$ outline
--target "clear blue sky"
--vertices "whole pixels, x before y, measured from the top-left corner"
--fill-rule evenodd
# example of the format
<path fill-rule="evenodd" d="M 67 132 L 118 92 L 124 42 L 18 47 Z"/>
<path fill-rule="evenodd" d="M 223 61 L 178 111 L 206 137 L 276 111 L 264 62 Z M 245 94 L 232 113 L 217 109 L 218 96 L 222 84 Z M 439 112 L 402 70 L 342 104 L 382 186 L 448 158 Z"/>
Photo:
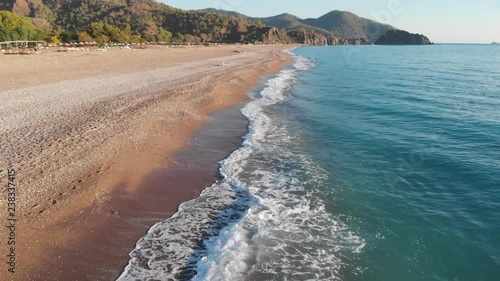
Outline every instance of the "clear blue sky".
<path fill-rule="evenodd" d="M 290 13 L 303 18 L 318 17 L 332 10 L 343 10 L 352 12 L 360 16 L 391 24 L 396 27 L 412 32 L 426 34 L 433 42 L 466 43 L 483 43 L 500 42 L 500 0 L 306 0 L 198 0 L 159 0 L 159 1 L 175 7 L 186 9 L 199 9 L 211 7 L 240 12 L 247 15 L 258 17 L 271 16 L 283 13 Z"/>

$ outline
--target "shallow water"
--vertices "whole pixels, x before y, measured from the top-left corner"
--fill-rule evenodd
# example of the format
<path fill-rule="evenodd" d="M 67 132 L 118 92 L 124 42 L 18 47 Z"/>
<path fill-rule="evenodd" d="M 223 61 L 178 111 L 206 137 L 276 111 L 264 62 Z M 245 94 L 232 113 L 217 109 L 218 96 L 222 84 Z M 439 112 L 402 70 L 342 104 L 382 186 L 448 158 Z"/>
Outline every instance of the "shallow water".
<path fill-rule="evenodd" d="M 408 47 L 362 46 L 305 47 L 294 50 L 295 63 L 267 80 L 264 86 L 250 93 L 253 100 L 242 109 L 250 124 L 243 146 L 222 162 L 220 170 L 223 180 L 206 189 L 198 199 L 183 204 L 176 216 L 154 226 L 131 254 L 132 259 L 120 280 L 252 280 L 411 280 L 496 280 L 500 274 L 500 47 L 473 45 L 435 45 Z"/>

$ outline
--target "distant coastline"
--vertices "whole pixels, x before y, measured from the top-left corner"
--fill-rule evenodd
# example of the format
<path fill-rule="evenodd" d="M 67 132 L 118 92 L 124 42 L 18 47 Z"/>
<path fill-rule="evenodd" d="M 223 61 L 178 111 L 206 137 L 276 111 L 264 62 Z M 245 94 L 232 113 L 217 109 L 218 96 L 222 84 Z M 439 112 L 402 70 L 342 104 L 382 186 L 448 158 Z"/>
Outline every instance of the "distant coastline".
<path fill-rule="evenodd" d="M 453 42 L 439 42 L 437 43 L 435 42 L 432 44 L 437 45 L 482 45 L 484 46 L 497 45 L 493 43 L 467 43 Z"/>

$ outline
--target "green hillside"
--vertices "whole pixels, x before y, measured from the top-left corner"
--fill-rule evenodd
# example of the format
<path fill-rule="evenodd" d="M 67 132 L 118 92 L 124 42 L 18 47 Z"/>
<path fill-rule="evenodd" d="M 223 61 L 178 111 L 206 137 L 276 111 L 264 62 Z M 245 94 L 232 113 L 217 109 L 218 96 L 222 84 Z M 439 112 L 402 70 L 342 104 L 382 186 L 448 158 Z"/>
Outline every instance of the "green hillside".
<path fill-rule="evenodd" d="M 162 41 L 177 43 L 194 43 L 207 42 L 240 43 L 257 42 L 290 43 L 294 42 L 303 43 L 302 39 L 317 36 L 313 34 L 290 33 L 286 30 L 273 28 L 258 21 L 219 11 L 188 11 L 175 8 L 153 0 L 11 0 L 7 5 L 0 5 L 1 9 L 9 10 L 22 16 L 30 17 L 33 24 L 45 33 L 45 40 L 56 43 L 61 42 L 87 41 L 108 42 L 129 42 Z"/>
<path fill-rule="evenodd" d="M 370 43 L 374 42 L 389 30 L 396 30 L 394 27 L 371 20 L 360 17 L 352 13 L 338 10 L 328 13 L 316 19 L 302 19 L 296 16 L 289 14 L 283 14 L 271 17 L 259 18 L 254 18 L 234 12 L 211 9 L 212 12 L 236 15 L 241 18 L 250 19 L 261 22 L 267 25 L 290 30 L 304 30 L 325 35 L 332 44 L 344 42 L 350 43 L 353 39 L 364 39 Z"/>
<path fill-rule="evenodd" d="M 264 18 L 254 18 L 235 12 L 212 9 L 186 11 L 169 6 L 153 0 L 3 0 L 0 10 L 6 10 L 31 19 L 23 19 L 26 30 L 21 32 L 18 26 L 16 32 L 4 26 L 0 31 L 0 40 L 11 38 L 31 38 L 44 39 L 52 43 L 81 41 L 114 42 L 129 42 L 162 41 L 176 43 L 220 42 L 227 43 L 271 42 L 276 43 L 300 43 L 321 45 L 326 44 L 343 44 L 372 43 L 388 31 L 396 28 L 359 17 L 349 12 L 333 11 L 317 19 L 302 19 L 293 15 L 285 14 Z"/>
<path fill-rule="evenodd" d="M 369 19 L 362 18 L 350 12 L 340 11 L 336 10 L 322 16 L 322 17 L 315 19 L 308 19 L 301 21 L 305 24 L 317 27 L 328 31 L 333 35 L 345 39 L 359 39 L 363 38 L 368 40 L 371 44 L 372 43 L 385 34 L 389 30 L 394 30 L 395 28 L 389 25 L 379 23 Z"/>
<path fill-rule="evenodd" d="M 35 27 L 35 26 L 30 18 L 20 16 L 16 14 L 6 11 L 0 11 L 0 41 L 32 40 L 42 40 L 48 35 L 48 31 L 46 30 Z"/>

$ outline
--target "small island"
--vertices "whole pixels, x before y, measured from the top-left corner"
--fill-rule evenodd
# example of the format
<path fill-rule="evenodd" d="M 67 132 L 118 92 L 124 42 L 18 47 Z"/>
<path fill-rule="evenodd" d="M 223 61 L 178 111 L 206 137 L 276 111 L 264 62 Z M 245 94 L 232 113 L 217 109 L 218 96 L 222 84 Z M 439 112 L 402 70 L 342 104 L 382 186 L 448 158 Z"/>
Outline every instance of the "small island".
<path fill-rule="evenodd" d="M 426 36 L 419 34 L 413 34 L 406 31 L 400 30 L 389 30 L 380 38 L 374 43 L 377 45 L 429 45 L 434 44 Z"/>

